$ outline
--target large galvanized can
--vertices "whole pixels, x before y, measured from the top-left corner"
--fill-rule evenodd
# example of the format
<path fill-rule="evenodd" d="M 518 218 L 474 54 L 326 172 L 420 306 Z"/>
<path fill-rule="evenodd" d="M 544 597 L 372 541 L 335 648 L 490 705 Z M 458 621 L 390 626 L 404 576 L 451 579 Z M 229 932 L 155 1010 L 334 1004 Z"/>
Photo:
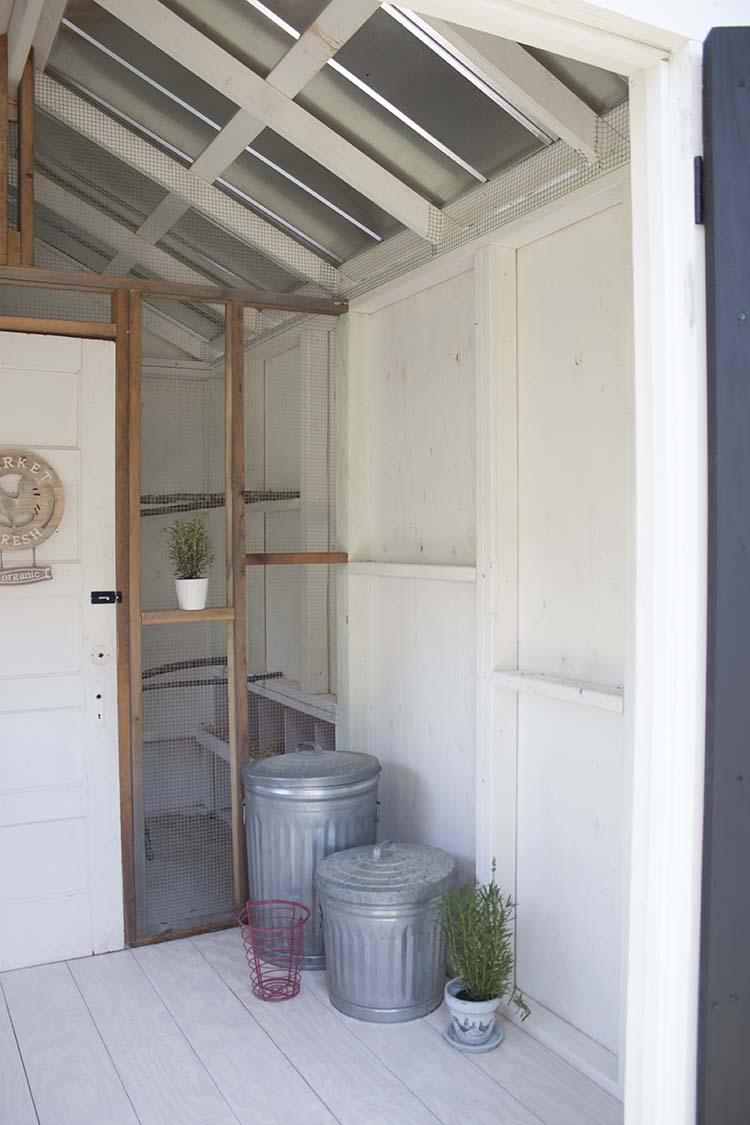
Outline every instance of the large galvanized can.
<path fill-rule="evenodd" d="M 377 798 L 380 764 L 374 756 L 352 752 L 323 750 L 311 745 L 289 753 L 254 761 L 242 769 L 250 893 L 252 899 L 284 899 L 303 903 L 312 913 L 305 927 L 302 968 L 319 969 L 325 966 L 322 925 L 314 882 L 317 863 L 330 853 L 370 843 L 376 840 Z"/>
<path fill-rule="evenodd" d="M 347 1015 L 367 1021 L 386 1023 L 402 1022 L 426 1015 L 441 1004 L 445 982 L 446 949 L 437 909 L 440 896 L 455 883 L 456 862 L 448 853 L 428 846 L 387 842 L 371 847 L 362 847 L 327 857 L 317 868 L 316 883 L 323 916 L 329 991 L 332 1004 Z"/>

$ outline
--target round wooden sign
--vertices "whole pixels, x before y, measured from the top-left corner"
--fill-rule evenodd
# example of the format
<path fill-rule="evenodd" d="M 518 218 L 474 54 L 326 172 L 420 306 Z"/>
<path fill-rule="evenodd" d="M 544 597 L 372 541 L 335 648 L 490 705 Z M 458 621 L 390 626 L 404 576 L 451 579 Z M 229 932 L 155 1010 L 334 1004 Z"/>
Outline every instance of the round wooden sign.
<path fill-rule="evenodd" d="M 0 553 L 9 550 L 27 550 L 37 547 L 51 536 L 57 528 L 63 515 L 64 503 L 63 485 L 54 469 L 39 455 L 26 450 L 0 448 Z"/>

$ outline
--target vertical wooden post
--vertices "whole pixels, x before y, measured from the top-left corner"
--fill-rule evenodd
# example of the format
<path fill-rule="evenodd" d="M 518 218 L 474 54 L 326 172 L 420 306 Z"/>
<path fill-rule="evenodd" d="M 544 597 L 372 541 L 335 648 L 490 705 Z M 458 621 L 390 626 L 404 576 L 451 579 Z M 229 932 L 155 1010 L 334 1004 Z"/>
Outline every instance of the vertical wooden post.
<path fill-rule="evenodd" d="M 20 265 L 34 266 L 34 62 L 32 49 L 26 62 L 18 89 L 18 131 L 19 135 L 18 154 L 18 180 L 20 247 Z"/>
<path fill-rule="evenodd" d="M 142 340 L 142 304 L 140 290 L 131 290 L 129 294 L 129 367 L 128 494 L 129 646 L 130 650 L 131 800 L 133 843 L 132 847 L 134 902 L 134 924 L 137 938 L 137 909 L 145 902 L 145 855 L 143 777 L 141 584 L 140 488 L 141 466 L 141 366 Z"/>
<path fill-rule="evenodd" d="M 228 706 L 231 778 L 233 875 L 235 905 L 239 911 L 247 900 L 247 875 L 240 772 L 248 757 L 248 718 L 246 626 L 244 414 L 244 343 L 243 306 L 240 301 L 232 301 L 226 305 L 225 398 L 226 498 L 226 560 L 227 604 L 234 608 L 234 617 L 227 627 L 228 663 Z"/>
<path fill-rule="evenodd" d="M 7 61 L 7 35 L 2 35 L 0 39 L 0 265 L 8 265 L 8 84 Z"/>
<path fill-rule="evenodd" d="M 116 476 L 115 493 L 116 515 L 116 587 L 124 596 L 117 608 L 118 739 L 119 747 L 121 834 L 123 881 L 123 907 L 126 945 L 135 941 L 135 896 L 134 885 L 130 677 L 129 500 L 129 396 L 130 373 L 129 341 L 130 337 L 129 291 L 123 288 L 114 292 L 111 299 L 111 318 L 116 326 Z"/>

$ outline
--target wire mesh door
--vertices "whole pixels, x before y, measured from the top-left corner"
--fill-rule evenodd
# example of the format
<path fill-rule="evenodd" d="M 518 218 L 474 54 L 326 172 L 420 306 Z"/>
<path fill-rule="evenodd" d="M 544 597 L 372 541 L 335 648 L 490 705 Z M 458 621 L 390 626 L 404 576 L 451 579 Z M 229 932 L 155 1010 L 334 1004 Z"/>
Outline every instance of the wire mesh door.
<path fill-rule="evenodd" d="M 242 306 L 229 301 L 225 306 L 150 299 L 141 304 L 136 295 L 131 370 L 130 484 L 131 504 L 131 605 L 140 606 L 140 614 L 131 613 L 131 676 L 133 688 L 133 826 L 136 942 L 218 926 L 232 921 L 245 896 L 244 853 L 238 775 L 247 722 L 246 690 L 238 698 L 237 683 L 244 684 L 244 593 L 243 466 L 242 366 L 243 358 Z M 204 573 L 208 580 L 205 608 L 183 610 L 178 606 L 174 557 L 170 558 L 170 531 L 199 521 L 214 559 Z M 158 344 L 144 325 L 144 315 L 173 321 L 175 346 Z M 204 359 L 184 351 L 191 338 L 205 342 Z"/>

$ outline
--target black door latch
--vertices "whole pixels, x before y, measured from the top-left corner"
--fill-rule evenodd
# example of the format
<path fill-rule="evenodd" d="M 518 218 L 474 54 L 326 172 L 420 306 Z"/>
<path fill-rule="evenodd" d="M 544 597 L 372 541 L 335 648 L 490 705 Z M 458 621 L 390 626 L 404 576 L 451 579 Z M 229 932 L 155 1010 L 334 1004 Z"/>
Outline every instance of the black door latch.
<path fill-rule="evenodd" d="M 121 591 L 91 591 L 91 605 L 121 604 L 123 599 Z"/>

